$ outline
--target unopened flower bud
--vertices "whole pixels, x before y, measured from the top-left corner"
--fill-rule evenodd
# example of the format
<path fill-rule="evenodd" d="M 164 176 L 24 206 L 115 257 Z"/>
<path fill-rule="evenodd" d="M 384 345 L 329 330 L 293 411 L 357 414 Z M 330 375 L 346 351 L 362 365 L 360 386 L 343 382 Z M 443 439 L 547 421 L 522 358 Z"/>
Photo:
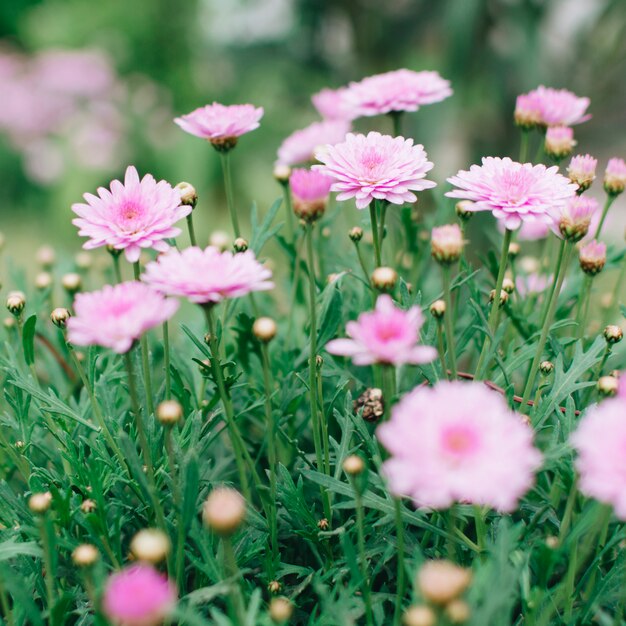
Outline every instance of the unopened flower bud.
<path fill-rule="evenodd" d="M 97 507 L 95 500 L 87 498 L 87 499 L 83 500 L 83 501 L 80 506 L 81 511 L 85 514 L 87 514 L 91 513 L 95 511 Z"/>
<path fill-rule="evenodd" d="M 20 291 L 13 291 L 8 294 L 6 304 L 7 308 L 13 315 L 17 317 L 21 314 L 25 307 L 26 302 L 24 293 Z"/>
<path fill-rule="evenodd" d="M 554 363 L 550 361 L 546 360 L 545 360 L 540 363 L 539 368 L 540 372 L 545 376 L 549 375 L 553 372 L 554 368 Z"/>
<path fill-rule="evenodd" d="M 456 203 L 455 207 L 455 211 L 458 218 L 462 221 L 467 221 L 473 216 L 475 212 L 473 209 L 475 203 L 471 201 L 467 200 L 463 200 Z"/>
<path fill-rule="evenodd" d="M 81 276 L 77 273 L 68 273 L 63 276 L 61 282 L 63 287 L 68 293 L 73 294 L 77 292 L 81 289 L 82 284 L 82 280 Z"/>
<path fill-rule="evenodd" d="M 515 290 L 515 284 L 513 280 L 511 278 L 505 277 L 502 286 L 503 290 L 509 294 L 513 293 Z"/>
<path fill-rule="evenodd" d="M 282 587 L 279 581 L 275 580 L 272 580 L 268 585 L 268 591 L 273 594 L 275 594 L 279 593 Z"/>
<path fill-rule="evenodd" d="M 160 424 L 164 426 L 172 426 L 178 423 L 183 418 L 183 409 L 180 403 L 175 400 L 165 400 L 158 405 L 156 409 L 156 417 Z"/>
<path fill-rule="evenodd" d="M 460 596 L 471 583 L 471 572 L 446 560 L 433 560 L 425 563 L 419 571 L 417 579 L 418 586 L 424 598 L 431 603 L 439 605 L 445 605 Z"/>
<path fill-rule="evenodd" d="M 165 560 L 171 549 L 171 544 L 167 534 L 158 529 L 149 528 L 139 531 L 133 538 L 130 545 L 130 549 L 133 555 L 137 560 L 147 562 L 153 564 L 157 564 Z"/>
<path fill-rule="evenodd" d="M 32 494 L 28 501 L 28 506 L 32 513 L 38 514 L 42 514 L 48 511 L 50 507 L 52 500 L 52 494 L 49 492 L 43 492 L 39 493 Z"/>
<path fill-rule="evenodd" d="M 289 620 L 293 613 L 293 604 L 286 598 L 280 597 L 278 598 L 273 598 L 270 603 L 269 610 L 271 619 L 276 623 L 281 624 Z"/>
<path fill-rule="evenodd" d="M 377 388 L 367 388 L 353 403 L 354 412 L 358 413 L 362 408 L 362 417 L 365 421 L 372 422 L 377 422 L 384 414 L 384 402 L 382 389 Z"/>
<path fill-rule="evenodd" d="M 582 239 L 588 232 L 592 217 L 599 209 L 597 201 L 593 198 L 585 196 L 576 196 L 570 199 L 561 212 L 558 225 L 561 235 L 565 238 L 571 241 L 576 242 Z"/>
<path fill-rule="evenodd" d="M 590 187 L 595 178 L 596 172 L 597 160 L 588 154 L 584 155 L 577 155 L 572 158 L 567 169 L 568 176 L 570 181 L 578 185 L 578 193 L 581 193 Z"/>
<path fill-rule="evenodd" d="M 403 616 L 403 622 L 404 626 L 434 626 L 437 622 L 436 616 L 433 610 L 429 607 L 425 605 L 413 605 L 406 610 Z"/>
<path fill-rule="evenodd" d="M 579 249 L 579 263 L 582 270 L 587 274 L 592 276 L 597 274 L 602 271 L 606 263 L 606 246 L 604 243 L 594 240 Z"/>
<path fill-rule="evenodd" d="M 25 447 L 25 442 L 22 440 L 17 440 L 14 445 L 17 450 L 23 450 Z"/>
<path fill-rule="evenodd" d="M 606 341 L 610 344 L 615 344 L 620 342 L 623 338 L 623 331 L 619 326 L 615 325 L 609 325 L 604 328 L 603 334 Z"/>
<path fill-rule="evenodd" d="M 363 237 L 363 230 L 360 226 L 355 226 L 349 230 L 349 238 L 355 243 L 360 241 Z"/>
<path fill-rule="evenodd" d="M 187 182 L 183 181 L 176 185 L 176 187 L 180 192 L 181 204 L 195 208 L 198 200 L 198 195 L 196 190 L 194 186 Z"/>
<path fill-rule="evenodd" d="M 244 499 L 239 492 L 233 489 L 225 487 L 220 487 L 214 489 L 209 495 L 203 506 L 203 522 L 216 533 L 223 536 L 229 536 L 237 530 L 243 521 L 246 513 L 246 504 Z"/>
<path fill-rule="evenodd" d="M 549 535 L 545 540 L 546 545 L 549 549 L 554 550 L 558 548 L 560 543 L 558 537 L 553 535 Z"/>
<path fill-rule="evenodd" d="M 36 255 L 36 260 L 43 268 L 47 269 L 51 268 L 54 264 L 56 259 L 56 255 L 54 249 L 48 245 L 44 245 L 37 250 Z"/>
<path fill-rule="evenodd" d="M 574 139 L 573 128 L 565 126 L 552 126 L 547 129 L 545 137 L 545 142 L 544 147 L 546 154 L 556 160 L 560 160 L 572 153 L 577 142 Z"/>
<path fill-rule="evenodd" d="M 35 279 L 35 287 L 39 290 L 43 290 L 48 289 L 52 285 L 53 279 L 52 275 L 48 272 L 40 272 Z"/>
<path fill-rule="evenodd" d="M 519 254 L 521 250 L 520 244 L 516 242 L 511 242 L 509 245 L 508 255 L 512 258 L 516 258 Z"/>
<path fill-rule="evenodd" d="M 345 473 L 352 476 L 361 474 L 365 468 L 365 464 L 363 460 L 360 456 L 356 455 L 349 455 L 344 461 L 342 465 L 343 469 Z"/>
<path fill-rule="evenodd" d="M 252 327 L 253 333 L 258 340 L 266 343 L 272 340 L 276 336 L 277 330 L 276 322 L 272 318 L 266 317 L 261 317 L 256 319 Z"/>
<path fill-rule="evenodd" d="M 92 257 L 89 253 L 85 251 L 81 251 L 76 254 L 74 258 L 74 263 L 78 269 L 84 271 L 89 269 L 93 266 L 93 261 Z"/>
<path fill-rule="evenodd" d="M 54 309 L 51 313 L 50 318 L 54 325 L 60 328 L 65 328 L 67 322 L 71 315 L 68 309 L 63 307 L 59 307 Z"/>
<path fill-rule="evenodd" d="M 468 603 L 463 600 L 457 599 L 448 604 L 445 609 L 445 613 L 449 621 L 453 624 L 461 624 L 467 621 L 470 617 L 471 612 Z"/>
<path fill-rule="evenodd" d="M 505 290 L 501 290 L 500 292 L 499 305 L 501 307 L 508 302 L 509 295 Z M 495 297 L 496 292 L 495 288 L 490 291 L 489 302 L 491 303 L 493 302 Z"/>
<path fill-rule="evenodd" d="M 378 267 L 372 272 L 371 281 L 375 289 L 386 292 L 393 290 L 396 284 L 398 277 L 397 273 L 393 268 L 387 267 Z"/>
<path fill-rule="evenodd" d="M 241 237 L 237 237 L 239 238 L 236 238 L 233 244 L 234 251 L 237 253 L 245 252 L 248 248 L 249 247 L 248 242 L 247 240 Z"/>
<path fill-rule="evenodd" d="M 317 522 L 317 526 L 321 531 L 325 531 L 329 529 L 329 524 L 328 519 L 324 518 L 322 518 Z"/>
<path fill-rule="evenodd" d="M 619 385 L 619 380 L 609 375 L 600 377 L 597 384 L 597 388 L 600 394 L 604 396 L 613 396 L 617 393 Z"/>
<path fill-rule="evenodd" d="M 514 120 L 516 125 L 526 131 L 530 130 L 538 126 L 541 122 L 541 111 L 536 100 L 532 95 L 526 94 L 522 94 L 517 97 L 515 110 L 514 113 Z"/>
<path fill-rule="evenodd" d="M 462 232 L 458 224 L 452 224 L 439 227 L 432 228 L 431 245 L 431 253 L 434 259 L 438 262 L 445 265 L 451 264 L 457 261 L 460 257 L 464 246 L 464 242 Z"/>
<path fill-rule="evenodd" d="M 291 169 L 288 165 L 280 164 L 276 164 L 273 171 L 273 175 L 276 181 L 282 184 L 288 184 L 291 173 Z"/>
<path fill-rule="evenodd" d="M 444 300 L 436 300 L 431 304 L 430 308 L 430 312 L 433 317 L 437 319 L 440 319 L 444 317 L 446 310 L 446 304 Z"/>
<path fill-rule="evenodd" d="M 313 170 L 309 170 L 302 168 L 293 169 L 290 179 L 290 184 L 293 200 L 293 210 L 296 216 L 305 223 L 312 224 L 322 216 L 325 212 L 330 192 L 332 180 L 320 172 Z"/>
<path fill-rule="evenodd" d="M 85 568 L 93 566 L 98 560 L 100 555 L 98 550 L 93 544 L 82 544 L 77 546 L 72 553 L 72 561 L 76 566 Z"/>
<path fill-rule="evenodd" d="M 231 241 L 230 237 L 227 232 L 221 231 L 214 231 L 209 238 L 209 244 L 214 247 L 218 248 L 219 250 L 224 251 L 228 249 Z"/>
<path fill-rule="evenodd" d="M 626 163 L 623 159 L 617 158 L 611 158 L 608 162 L 604 177 L 603 185 L 606 193 L 612 196 L 616 196 L 622 193 L 626 186 Z"/>

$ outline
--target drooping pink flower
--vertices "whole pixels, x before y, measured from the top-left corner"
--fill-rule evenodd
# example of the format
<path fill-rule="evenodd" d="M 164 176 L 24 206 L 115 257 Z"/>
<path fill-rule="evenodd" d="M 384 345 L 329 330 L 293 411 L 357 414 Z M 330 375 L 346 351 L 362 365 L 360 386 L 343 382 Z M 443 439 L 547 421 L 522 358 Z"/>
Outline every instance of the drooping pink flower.
<path fill-rule="evenodd" d="M 572 153 L 573 150 L 577 143 L 574 137 L 574 133 L 572 128 L 565 126 L 550 126 L 546 131 L 544 146 L 545 151 L 547 155 L 556 159 L 561 159 Z"/>
<path fill-rule="evenodd" d="M 175 123 L 186 132 L 209 141 L 217 146 L 226 143 L 234 144 L 239 137 L 259 127 L 264 111 L 262 107 L 256 107 L 252 104 L 230 105 L 228 106 L 216 102 L 194 110 L 190 113 L 174 119 Z"/>
<path fill-rule="evenodd" d="M 224 299 L 240 297 L 254 291 L 260 291 L 272 289 L 274 285 L 271 281 L 272 272 L 258 262 L 252 250 L 234 254 L 229 251 L 221 251 L 215 247 L 210 246 L 203 250 L 198 247 L 189 247 L 182 251 L 172 249 L 167 253 L 159 256 L 157 260 L 147 264 L 142 279 L 154 288 L 168 295 L 184 297 L 197 304 L 218 303 Z"/>
<path fill-rule="evenodd" d="M 576 430 L 570 437 L 570 442 L 577 452 L 576 468 L 580 476 L 579 487 L 582 493 L 601 502 L 612 505 L 618 518 L 626 521 L 626 491 L 624 487 L 626 479 L 626 427 L 624 399 L 620 397 L 605 400 L 599 405 L 592 406 L 581 420 Z"/>
<path fill-rule="evenodd" d="M 534 241 L 546 238 L 551 231 L 550 224 L 542 220 L 532 220 L 526 219 L 516 233 L 516 239 L 519 241 Z M 498 220 L 497 223 L 498 230 L 503 234 L 506 228 L 503 220 Z"/>
<path fill-rule="evenodd" d="M 292 171 L 289 181 L 291 190 L 293 197 L 293 208 L 295 213 L 298 217 L 307 221 L 313 221 L 323 214 L 329 197 L 332 179 L 317 171 L 303 168 L 297 168 Z"/>
<path fill-rule="evenodd" d="M 459 171 L 457 175 L 447 180 L 458 188 L 445 194 L 449 197 L 472 200 L 475 204 L 471 207 L 476 211 L 491 211 L 495 218 L 502 220 L 507 229 L 515 230 L 525 221 L 543 221 L 550 226 L 554 211 L 560 210 L 568 199 L 575 195 L 577 186 L 558 173 L 558 167 L 554 166 L 549 168 L 543 165 L 521 164 L 508 158 L 484 157 L 481 166 L 473 165 L 469 171 Z"/>
<path fill-rule="evenodd" d="M 333 146 L 329 145 L 316 151 L 316 157 L 323 165 L 314 165 L 313 169 L 320 171 L 334 180 L 331 190 L 338 192 L 337 200 L 342 201 L 355 197 L 357 209 L 365 209 L 374 199 L 385 200 L 391 203 L 400 205 L 418 200 L 413 192 L 435 187 L 436 183 L 425 179 L 426 173 L 432 169 L 433 164 L 427 160 L 427 155 L 422 145 L 413 145 L 413 140 L 370 132 L 367 136 L 359 134 L 347 134 L 345 142 Z"/>
<path fill-rule="evenodd" d="M 325 346 L 329 353 L 352 358 L 355 365 L 367 365 L 377 363 L 400 365 L 408 363 L 413 364 L 427 363 L 435 359 L 437 354 L 436 350 L 429 346 L 419 345 L 419 332 L 424 322 L 421 310 L 417 306 L 405 311 L 396 307 L 389 295 L 380 295 L 377 300 L 375 310 L 360 314 L 357 321 L 347 322 L 346 332 L 350 338 L 332 340 Z"/>
<path fill-rule="evenodd" d="M 444 79 L 435 71 L 424 71 L 416 72 L 405 68 L 371 76 L 350 84 L 345 95 L 345 99 L 357 117 L 378 115 L 393 112 L 417 111 L 420 106 L 435 103 L 445 99 L 452 95 L 452 90 L 449 81 Z"/>
<path fill-rule="evenodd" d="M 335 90 L 328 88 L 323 89 L 310 97 L 316 109 L 325 120 L 345 120 L 350 121 L 354 119 L 355 115 L 354 111 L 346 99 L 347 88 L 343 87 Z"/>
<path fill-rule="evenodd" d="M 417 506 L 438 509 L 446 508 L 457 502 L 489 506 L 497 510 L 507 512 L 515 510 L 518 501 L 532 486 L 535 472 L 541 464 L 542 457 L 534 446 L 532 429 L 524 423 L 521 417 L 510 410 L 503 397 L 481 384 L 443 381 L 431 388 L 418 387 L 407 395 L 393 408 L 391 419 L 376 430 L 379 439 L 392 456 L 384 463 L 383 470 L 393 494 L 411 497 Z"/>
<path fill-rule="evenodd" d="M 539 124 L 547 126 L 570 126 L 584 122 L 592 117 L 585 113 L 590 103 L 589 98 L 579 97 L 567 90 L 550 88 L 540 85 L 538 88 L 529 92 L 523 102 L 526 109 L 538 112 Z"/>
<path fill-rule="evenodd" d="M 118 179 L 111 182 L 110 189 L 98 188 L 98 196 L 88 193 L 83 195 L 87 203 L 74 203 L 71 210 L 79 216 L 71 222 L 79 228 L 79 235 L 89 237 L 83 248 L 90 249 L 110 245 L 116 249 L 124 250 L 128 262 L 138 261 L 142 248 L 151 248 L 162 252 L 169 249 L 169 245 L 164 239 L 175 237 L 182 231 L 173 225 L 191 212 L 192 208 L 181 204 L 180 191 L 165 181 L 156 181 L 149 173 L 140 180 L 136 168 L 130 165 L 126 171 L 123 185 Z"/>
<path fill-rule="evenodd" d="M 291 166 L 306 163 L 314 160 L 315 150 L 320 146 L 328 144 L 332 145 L 343 141 L 350 130 L 350 122 L 340 119 L 316 122 L 300 130 L 296 131 L 286 138 L 278 149 L 278 164 Z"/>
<path fill-rule="evenodd" d="M 574 241 L 578 241 L 587 235 L 594 216 L 599 213 L 599 205 L 596 199 L 586 195 L 578 196 L 578 195 L 569 199 L 561 209 L 559 213 L 555 215 L 553 230 L 557 235 Z"/>
<path fill-rule="evenodd" d="M 607 193 L 614 195 L 618 195 L 623 192 L 626 187 L 626 162 L 620 158 L 610 158 L 605 171 L 604 180 L 604 188 Z"/>
<path fill-rule="evenodd" d="M 135 281 L 131 281 L 112 286 L 106 285 L 101 290 L 77 294 L 73 303 L 74 314 L 67 322 L 68 340 L 75 345 L 97 345 L 107 347 L 120 354 L 128 351 L 135 340 L 139 339 L 143 333 L 169 319 L 176 311 L 179 305 L 177 301 L 168 299 L 145 284 Z"/>
<path fill-rule="evenodd" d="M 102 609 L 108 619 L 118 626 L 157 626 L 163 623 L 176 604 L 177 598 L 176 588 L 169 580 L 150 565 L 140 563 L 125 568 L 111 575 L 107 581 L 102 600 Z"/>

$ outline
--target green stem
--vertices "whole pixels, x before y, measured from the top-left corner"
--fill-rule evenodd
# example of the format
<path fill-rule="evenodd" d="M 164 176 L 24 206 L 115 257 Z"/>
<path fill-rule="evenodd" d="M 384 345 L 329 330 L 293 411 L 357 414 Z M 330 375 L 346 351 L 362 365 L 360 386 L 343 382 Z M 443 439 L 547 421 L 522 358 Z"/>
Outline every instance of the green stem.
<path fill-rule="evenodd" d="M 111 254 L 113 263 L 114 273 L 115 279 L 117 283 L 123 282 L 121 271 L 119 256 L 121 255 L 116 252 Z"/>
<path fill-rule="evenodd" d="M 140 337 L 140 341 L 142 360 L 142 367 L 146 400 L 146 404 L 149 416 L 154 414 L 154 407 L 150 366 L 150 361 L 149 348 L 146 334 L 145 333 Z M 140 280 L 140 274 L 141 270 L 139 260 L 133 264 L 135 280 Z"/>
<path fill-rule="evenodd" d="M 241 592 L 239 580 L 241 575 L 237 564 L 234 551 L 230 537 L 222 537 L 222 542 L 224 561 L 224 569 L 227 578 L 234 579 L 230 585 L 230 595 L 236 618 L 236 623 L 242 625 L 246 623 L 245 609 Z"/>
<path fill-rule="evenodd" d="M 582 294 L 579 298 L 578 303 L 576 319 L 577 328 L 576 335 L 579 340 L 584 336 L 588 311 L 589 301 L 593 277 L 589 275 L 585 275 L 582 292 Z"/>
<path fill-rule="evenodd" d="M 360 242 L 356 241 L 355 240 L 354 245 L 356 250 L 359 263 L 364 275 L 365 280 L 369 287 L 370 281 L 370 275 L 368 271 L 360 246 Z"/>
<path fill-rule="evenodd" d="M 396 535 L 397 547 L 397 586 L 393 622 L 394 626 L 399 626 L 402 620 L 403 606 L 403 602 L 405 591 L 405 565 L 404 560 L 405 554 L 404 525 L 402 514 L 402 502 L 400 498 L 396 498 L 394 502 L 395 514 Z"/>
<path fill-rule="evenodd" d="M 621 292 L 622 286 L 626 277 L 626 256 L 623 257 L 621 267 L 613 292 L 611 301 L 611 305 L 609 311 L 613 308 L 618 307 L 620 303 L 618 299 Z"/>
<path fill-rule="evenodd" d="M 164 357 L 165 381 L 165 397 L 168 401 L 171 397 L 171 384 L 170 361 L 170 352 L 169 329 L 168 321 L 163 322 L 163 335 Z"/>
<path fill-rule="evenodd" d="M 383 248 L 385 236 L 385 222 L 388 205 L 387 201 L 375 201 L 380 208 L 379 229 L 379 234 L 378 238 L 380 251 L 380 261 L 382 264 L 383 254 Z"/>
<path fill-rule="evenodd" d="M 391 111 L 389 114 L 392 120 L 392 126 L 394 137 L 402 136 L 402 125 L 403 111 Z"/>
<path fill-rule="evenodd" d="M 188 229 L 190 242 L 191 246 L 197 246 L 193 220 L 193 210 L 186 218 L 187 225 Z"/>
<path fill-rule="evenodd" d="M 451 376 L 452 381 L 457 378 L 457 370 L 455 348 L 454 332 L 452 320 L 453 316 L 453 311 L 451 293 L 451 269 L 449 265 L 443 265 L 442 268 L 443 277 L 444 297 L 446 308 L 444 315 L 444 319 L 448 352 L 448 360 L 450 364 Z"/>
<path fill-rule="evenodd" d="M 551 275 L 552 280 L 547 292 L 545 294 L 545 299 L 542 310 L 541 317 L 541 326 L 543 327 L 547 318 L 548 312 L 555 290 L 563 259 L 563 255 L 566 243 L 564 239 L 559 239 L 559 247 L 557 253 L 554 270 Z M 552 242 L 552 239 L 548 240 Z"/>
<path fill-rule="evenodd" d="M 474 505 L 474 515 L 476 534 L 477 544 L 482 555 L 486 550 L 486 543 L 487 527 L 485 521 L 484 512 L 482 508 L 478 505 Z"/>
<path fill-rule="evenodd" d="M 598 239 L 602 230 L 603 226 L 609 210 L 612 204 L 617 196 L 610 194 L 608 194 L 604 205 L 600 221 L 599 221 L 597 229 L 595 234 L 594 239 Z"/>
<path fill-rule="evenodd" d="M 354 476 L 349 476 L 354 490 L 356 518 L 359 558 L 361 568 L 362 586 L 362 591 L 365 603 L 366 617 L 366 625 L 373 626 L 373 621 L 371 599 L 371 593 L 368 572 L 368 566 L 365 548 L 364 511 L 361 494 L 357 482 L 358 478 Z"/>
<path fill-rule="evenodd" d="M 446 364 L 445 355 L 445 350 L 443 336 L 443 321 L 441 318 L 437 318 L 437 341 L 438 351 L 442 369 L 442 378 L 451 378 L 448 374 L 448 369 Z"/>
<path fill-rule="evenodd" d="M 330 451 L 329 444 L 328 425 L 326 415 L 324 411 L 323 396 L 323 388 L 321 375 L 318 372 L 317 380 L 318 404 L 320 408 L 320 417 L 321 435 L 324 458 L 324 469 L 327 476 L 330 476 Z"/>
<path fill-rule="evenodd" d="M 381 258 L 381 251 L 379 237 L 378 222 L 376 208 L 376 201 L 373 199 L 369 206 L 371 226 L 374 250 L 375 258 L 375 266 L 380 267 L 382 263 Z"/>
<path fill-rule="evenodd" d="M 530 135 L 529 130 L 523 129 L 521 130 L 520 145 L 519 162 L 524 164 L 527 160 L 528 156 L 529 142 Z"/>
<path fill-rule="evenodd" d="M 283 191 L 283 195 L 286 217 L 286 224 L 287 238 L 289 243 L 293 243 L 295 241 L 294 224 L 294 216 L 292 204 L 292 200 L 289 181 L 287 181 L 280 183 Z"/>
<path fill-rule="evenodd" d="M 172 487 L 172 496 L 177 519 L 177 537 L 175 551 L 175 576 L 180 594 L 183 595 L 184 589 L 183 581 L 184 567 L 185 543 L 185 531 L 182 506 L 183 504 L 178 473 L 176 467 L 176 460 L 173 447 L 172 436 L 172 426 L 166 426 L 164 432 L 164 441 L 169 468 Z"/>
<path fill-rule="evenodd" d="M 230 151 L 220 152 L 222 165 L 226 198 L 235 237 L 240 237 L 240 231 L 237 214 L 234 204 L 234 198 L 232 182 L 230 158 Z"/>
<path fill-rule="evenodd" d="M 39 520 L 40 535 L 43 548 L 43 557 L 45 569 L 45 582 L 47 599 L 48 619 L 49 626 L 54 626 L 56 623 L 54 611 L 55 599 L 55 588 L 54 584 L 56 577 L 56 573 L 53 566 L 53 560 L 51 542 L 48 532 L 47 514 L 44 514 Z"/>

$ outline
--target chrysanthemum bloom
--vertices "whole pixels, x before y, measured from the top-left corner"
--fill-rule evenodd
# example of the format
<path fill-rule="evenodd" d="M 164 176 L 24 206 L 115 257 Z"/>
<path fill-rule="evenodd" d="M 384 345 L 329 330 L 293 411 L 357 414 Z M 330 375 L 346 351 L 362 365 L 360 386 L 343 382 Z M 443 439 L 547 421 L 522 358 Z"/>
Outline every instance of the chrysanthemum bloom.
<path fill-rule="evenodd" d="M 413 145 L 413 140 L 383 135 L 377 132 L 370 132 L 367 136 L 360 134 L 347 134 L 345 142 L 333 146 L 329 145 L 316 151 L 316 158 L 324 165 L 314 165 L 313 169 L 322 172 L 334 180 L 331 190 L 338 192 L 337 200 L 342 201 L 355 197 L 357 209 L 365 209 L 374 199 L 383 200 L 400 205 L 418 200 L 413 192 L 435 187 L 436 183 L 425 179 L 426 173 L 432 169 L 433 164 L 427 160 L 427 155 L 422 145 Z"/>
<path fill-rule="evenodd" d="M 535 241 L 546 238 L 551 231 L 550 224 L 543 221 L 536 220 L 532 221 L 527 220 L 522 222 L 521 227 L 516 232 L 516 239 L 519 241 Z M 506 229 L 503 220 L 498 220 L 497 225 L 498 229 L 502 234 Z"/>
<path fill-rule="evenodd" d="M 552 126 L 547 129 L 545 137 L 544 147 L 546 154 L 554 159 L 559 160 L 571 154 L 576 144 L 574 137 L 573 129 L 566 126 Z"/>
<path fill-rule="evenodd" d="M 516 100 L 516 105 L 514 113 L 514 118 L 516 125 L 528 131 L 541 123 L 541 111 L 538 103 L 535 98 L 527 94 L 520 94 Z"/>
<path fill-rule="evenodd" d="M 587 196 L 575 196 L 569 200 L 561 210 L 560 214 L 556 217 L 554 230 L 564 238 L 575 242 L 580 240 L 587 235 L 594 215 L 598 213 L 599 209 L 598 203 L 594 198 Z"/>
<path fill-rule="evenodd" d="M 229 150 L 235 146 L 239 137 L 258 128 L 264 112 L 263 108 L 248 104 L 226 106 L 226 105 L 215 103 L 196 109 L 190 113 L 174 119 L 175 123 L 186 132 L 209 141 L 217 150 Z"/>
<path fill-rule="evenodd" d="M 518 500 L 532 487 L 535 472 L 541 464 L 542 457 L 533 444 L 533 433 L 518 414 L 511 411 L 503 397 L 481 384 L 443 381 L 431 388 L 418 387 L 407 395 L 394 407 L 390 420 L 378 428 L 377 435 L 392 457 L 382 465 L 391 490 L 395 495 L 411 497 L 417 506 L 438 509 L 446 508 L 457 502 L 488 506 L 507 513 L 516 509 Z"/>
<path fill-rule="evenodd" d="M 582 270 L 587 274 L 592 276 L 602 271 L 606 263 L 606 244 L 595 240 L 593 240 L 580 248 L 579 253 L 579 263 Z"/>
<path fill-rule="evenodd" d="M 335 90 L 326 88 L 311 96 L 312 103 L 316 109 L 325 120 L 345 120 L 349 121 L 353 120 L 355 116 L 354 111 L 346 99 L 347 88 L 343 87 Z"/>
<path fill-rule="evenodd" d="M 299 218 L 309 222 L 313 222 L 323 215 L 326 208 L 332 182 L 332 179 L 320 172 L 315 171 L 302 168 L 293 169 L 290 179 L 290 185 L 293 198 L 293 208 L 294 212 Z"/>
<path fill-rule="evenodd" d="M 592 117 L 585 113 L 590 103 L 589 98 L 576 96 L 573 92 L 563 89 L 557 89 L 541 86 L 528 93 L 526 102 L 528 107 L 535 107 L 539 112 L 539 124 L 547 126 L 570 126 L 584 122 Z"/>
<path fill-rule="evenodd" d="M 417 111 L 420 106 L 435 103 L 445 99 L 452 95 L 452 90 L 449 81 L 444 79 L 435 71 L 424 71 L 416 72 L 405 68 L 365 78 L 359 82 L 351 83 L 345 95 L 345 99 L 353 109 L 355 113 L 355 117 L 372 116 L 394 112 Z"/>
<path fill-rule="evenodd" d="M 137 564 L 125 568 L 111 575 L 106 584 L 102 600 L 102 609 L 109 620 L 120 626 L 157 626 L 162 624 L 177 602 L 177 595 L 175 587 L 168 579 L 151 566 L 146 564 Z"/>
<path fill-rule="evenodd" d="M 315 150 L 320 146 L 328 144 L 332 145 L 343 141 L 350 130 L 350 121 L 336 119 L 316 122 L 303 129 L 296 131 L 286 138 L 278 149 L 278 164 L 292 166 L 313 161 Z"/>
<path fill-rule="evenodd" d="M 268 290 L 273 288 L 271 271 L 258 262 L 252 250 L 235 254 L 210 246 L 203 250 L 198 247 L 190 247 L 182 251 L 172 250 L 162 255 L 155 261 L 147 264 L 142 279 L 154 288 L 168 295 L 184 297 L 197 304 L 217 303 L 224 299 L 240 297 L 254 291 Z"/>
<path fill-rule="evenodd" d="M 433 228 L 431 236 L 431 252 L 434 259 L 440 263 L 445 264 L 450 264 L 455 262 L 460 258 L 464 245 L 463 235 L 461 229 L 458 224 L 451 224 Z"/>
<path fill-rule="evenodd" d="M 596 173 L 597 159 L 588 154 L 584 155 L 577 155 L 572 158 L 567 169 L 568 176 L 571 181 L 578 185 L 578 192 L 581 193 L 590 187 L 595 178 Z"/>
<path fill-rule="evenodd" d="M 357 321 L 348 322 L 346 329 L 349 339 L 334 339 L 325 346 L 329 353 L 342 356 L 351 357 L 355 365 L 367 365 L 377 363 L 397 365 L 426 363 L 436 359 L 437 351 L 432 347 L 419 345 L 419 331 L 425 320 L 418 306 L 405 311 L 396 307 L 389 295 L 380 295 L 377 300 L 375 310 L 360 314 Z"/>
<path fill-rule="evenodd" d="M 156 181 L 149 173 L 140 180 L 136 168 L 130 165 L 126 171 L 123 185 L 118 179 L 111 182 L 110 189 L 98 188 L 98 196 L 88 193 L 83 195 L 87 204 L 80 203 L 72 204 L 72 210 L 79 216 L 71 222 L 79 228 L 79 235 L 89 237 L 83 248 L 92 249 L 104 246 L 111 246 L 118 250 L 124 250 L 128 262 L 137 262 L 142 249 L 151 248 L 162 252 L 170 249 L 165 239 L 178 236 L 182 231 L 173 225 L 191 212 L 192 207 L 181 204 L 180 190 L 175 188 L 165 181 Z"/>
<path fill-rule="evenodd" d="M 78 345 L 97 345 L 110 348 L 120 354 L 128 351 L 132 345 L 144 332 L 168 320 L 176 311 L 179 305 L 177 301 L 168 299 L 145 284 L 135 281 L 130 281 L 113 286 L 107 285 L 98 291 L 77 294 L 73 303 L 74 315 L 67 320 L 66 326 L 70 343 Z"/>
<path fill-rule="evenodd" d="M 474 200 L 473 211 L 491 211 L 494 217 L 503 221 L 505 227 L 510 230 L 516 230 L 524 221 L 542 221 L 548 225 L 552 223 L 552 214 L 562 208 L 568 199 L 575 195 L 577 186 L 558 173 L 558 167 L 554 166 L 549 168 L 543 165 L 521 164 L 513 161 L 509 158 L 485 157 L 482 161 L 482 166 L 472 165 L 469 171 L 462 171 L 447 180 L 458 188 L 445 194 L 449 197 Z"/>
<path fill-rule="evenodd" d="M 607 193 L 615 196 L 621 194 L 624 190 L 626 186 L 626 163 L 623 159 L 617 158 L 611 158 L 608 162 L 605 172 L 604 179 L 604 188 Z"/>

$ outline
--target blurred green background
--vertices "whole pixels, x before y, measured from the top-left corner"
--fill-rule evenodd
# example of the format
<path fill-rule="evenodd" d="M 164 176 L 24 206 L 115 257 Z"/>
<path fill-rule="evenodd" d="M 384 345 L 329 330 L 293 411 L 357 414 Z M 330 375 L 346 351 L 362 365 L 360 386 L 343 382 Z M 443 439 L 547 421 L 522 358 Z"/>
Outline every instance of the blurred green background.
<path fill-rule="evenodd" d="M 484 155 L 516 155 L 519 137 L 511 122 L 515 96 L 542 83 L 591 97 L 593 120 L 575 129 L 580 150 L 599 156 L 601 169 L 610 156 L 626 156 L 626 1 L 620 0 L 184 0 L 6 0 L 0 3 L 0 228 L 6 236 L 9 256 L 24 264 L 33 258 L 33 247 L 47 241 L 74 253 L 82 245 L 71 222 L 70 205 L 84 193 L 121 176 L 128 163 L 173 183 L 187 179 L 200 190 L 199 233 L 228 226 L 217 155 L 205 142 L 181 132 L 172 122 L 173 117 L 215 100 L 225 103 L 249 102 L 266 107 L 261 128 L 243 138 L 234 154 L 237 203 L 243 209 L 255 198 L 263 210 L 281 193 L 271 175 L 277 147 L 287 134 L 319 118 L 310 102 L 310 95 L 324 86 L 335 87 L 373 73 L 404 67 L 437 70 L 452 82 L 454 97 L 408 116 L 406 131 L 425 146 L 435 165 L 433 176 L 439 182 Z M 357 122 L 357 128 L 388 127 L 386 118 Z"/>

